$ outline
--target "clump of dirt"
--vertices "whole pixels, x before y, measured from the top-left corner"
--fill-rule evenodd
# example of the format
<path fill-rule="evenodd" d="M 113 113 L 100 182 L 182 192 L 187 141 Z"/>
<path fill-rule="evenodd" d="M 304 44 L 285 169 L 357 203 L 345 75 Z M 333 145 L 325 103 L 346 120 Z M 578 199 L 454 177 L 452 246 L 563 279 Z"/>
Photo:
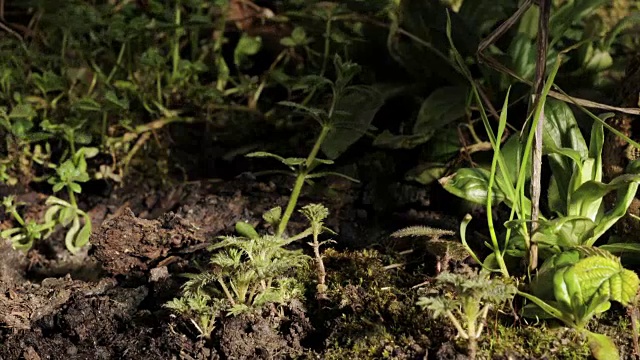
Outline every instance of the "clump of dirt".
<path fill-rule="evenodd" d="M 219 339 L 218 344 L 220 354 L 227 359 L 249 360 L 254 359 L 288 359 L 300 357 L 304 350 L 302 343 L 312 328 L 309 320 L 301 303 L 297 302 L 293 302 L 280 308 L 268 307 L 259 314 L 253 313 L 225 319 L 220 329 L 215 332 L 215 339 Z"/>
<path fill-rule="evenodd" d="M 202 243 L 206 240 L 198 231 L 198 227 L 172 213 L 167 214 L 158 220 L 149 220 L 137 218 L 130 209 L 126 209 L 122 214 L 103 223 L 100 229 L 92 235 L 91 240 L 93 247 L 93 254 L 107 272 L 112 275 L 130 275 L 148 270 L 167 258 L 172 250 L 183 249 L 190 246 Z"/>
<path fill-rule="evenodd" d="M 186 338 L 172 334 L 166 324 L 158 324 L 152 312 L 139 310 L 140 305 L 149 293 L 147 287 L 127 288 L 119 287 L 115 280 L 106 278 L 97 283 L 89 283 L 72 279 L 68 277 L 58 279 L 52 278 L 46 279 L 40 284 L 26 284 L 22 287 L 13 289 L 0 296 L 0 323 L 5 328 L 11 328 L 12 334 L 3 334 L 4 342 L 0 350 L 0 359 L 109 359 L 113 358 L 134 359 L 167 359 L 185 349 L 194 352 L 194 344 Z"/>

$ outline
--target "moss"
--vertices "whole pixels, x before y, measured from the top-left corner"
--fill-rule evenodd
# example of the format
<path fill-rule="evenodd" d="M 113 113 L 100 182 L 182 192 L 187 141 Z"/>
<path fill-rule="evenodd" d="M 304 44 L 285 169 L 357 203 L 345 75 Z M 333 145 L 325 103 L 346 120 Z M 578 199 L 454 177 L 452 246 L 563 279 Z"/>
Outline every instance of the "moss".
<path fill-rule="evenodd" d="M 588 359 L 591 353 L 586 338 L 574 330 L 566 328 L 549 328 L 543 325 L 527 324 L 515 326 L 502 324 L 498 321 L 493 324 L 487 324 L 486 332 L 480 344 L 479 357 L 497 358 L 514 356 L 535 359 L 545 358 L 562 359 Z"/>

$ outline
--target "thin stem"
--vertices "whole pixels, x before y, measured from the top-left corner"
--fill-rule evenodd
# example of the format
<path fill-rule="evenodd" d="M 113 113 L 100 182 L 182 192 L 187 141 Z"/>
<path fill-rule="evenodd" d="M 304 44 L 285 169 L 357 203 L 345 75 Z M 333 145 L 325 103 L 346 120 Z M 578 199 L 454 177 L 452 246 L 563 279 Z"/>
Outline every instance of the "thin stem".
<path fill-rule="evenodd" d="M 106 83 L 109 84 L 116 72 L 118 68 L 120 68 L 121 63 L 126 49 L 126 42 L 121 45 L 121 46 L 117 59 L 116 63 L 112 69 L 106 80 Z"/>
<path fill-rule="evenodd" d="M 536 72 L 534 88 L 534 107 L 541 107 L 540 103 L 544 104 L 544 100 L 541 99 L 544 88 L 544 77 L 546 69 L 546 63 L 548 44 L 548 25 L 550 13 L 550 0 L 541 0 L 539 4 L 540 12 L 537 41 L 537 53 Z M 544 109 L 537 114 L 538 118 L 537 125 L 535 128 L 535 140 L 532 155 L 531 197 L 531 223 L 530 234 L 533 235 L 537 228 L 540 209 L 539 205 L 541 189 L 541 178 L 542 144 L 544 120 Z M 538 248 L 536 242 L 531 238 L 529 252 L 529 271 L 532 272 L 537 268 L 538 262 Z"/>
<path fill-rule="evenodd" d="M 218 281 L 219 285 L 220 285 L 232 306 L 235 306 L 235 302 L 233 297 L 229 291 L 226 285 L 222 279 L 218 279 Z"/>
<path fill-rule="evenodd" d="M 311 151 L 308 156 L 303 169 L 299 170 L 287 207 L 278 226 L 277 236 L 281 236 L 285 231 L 291 216 L 294 211 L 303 186 L 307 176 L 314 162 L 322 144 L 331 128 L 324 125 Z"/>
<path fill-rule="evenodd" d="M 70 201 L 71 204 L 76 208 L 77 208 L 77 205 L 75 195 L 74 193 L 69 186 L 67 186 L 68 194 Z"/>
<path fill-rule="evenodd" d="M 174 79 L 177 75 L 180 58 L 180 38 L 182 33 L 182 29 L 180 28 L 181 20 L 181 12 L 180 3 L 179 0 L 176 4 L 175 13 L 175 22 L 176 28 L 173 43 L 173 50 L 172 63 L 173 67 L 172 74 L 172 79 Z"/>
<path fill-rule="evenodd" d="M 290 218 L 295 208 L 299 196 L 305 180 L 307 174 L 305 171 L 301 171 L 297 176 L 287 207 L 283 215 L 278 227 L 277 236 L 280 237 L 285 231 Z"/>

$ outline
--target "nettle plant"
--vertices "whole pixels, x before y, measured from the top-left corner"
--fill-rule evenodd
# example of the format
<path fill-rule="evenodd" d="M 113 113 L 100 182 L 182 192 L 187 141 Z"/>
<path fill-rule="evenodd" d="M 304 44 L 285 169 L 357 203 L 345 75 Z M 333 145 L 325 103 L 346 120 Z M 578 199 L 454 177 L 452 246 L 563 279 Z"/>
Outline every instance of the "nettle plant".
<path fill-rule="evenodd" d="M 167 303 L 167 307 L 190 319 L 202 336 L 209 337 L 215 326 L 216 319 L 223 314 L 236 315 L 262 308 L 267 305 L 284 304 L 303 295 L 302 284 L 293 276 L 292 269 L 308 266 L 310 258 L 298 250 L 287 249 L 287 245 L 311 236 L 309 243 L 313 251 L 317 275 L 317 299 L 326 299 L 325 271 L 320 247 L 333 241 L 319 239 L 323 233 L 336 234 L 323 225 L 330 211 L 321 204 L 308 204 L 298 211 L 308 220 L 310 227 L 297 234 L 287 234 L 287 225 L 296 208 L 304 184 L 321 177 L 331 175 L 341 176 L 356 181 L 345 175 L 329 171 L 317 172 L 316 168 L 321 165 L 331 165 L 334 161 L 317 158 L 323 144 L 338 122 L 339 117 L 347 115 L 336 110 L 336 104 L 348 89 L 348 84 L 359 69 L 357 65 L 343 61 L 337 56 L 334 62 L 338 79 L 334 83 L 322 77 L 313 76 L 306 79 L 315 83 L 314 91 L 322 85 L 330 85 L 333 95 L 328 111 L 289 102 L 281 103 L 306 113 L 323 126 L 307 158 L 287 158 L 266 152 L 257 152 L 246 155 L 252 157 L 266 157 L 275 158 L 290 168 L 295 179 L 294 185 L 286 208 L 276 207 L 263 214 L 263 219 L 272 229 L 272 234 L 259 234 L 253 225 L 246 222 L 237 222 L 235 228 L 239 236 L 226 236 L 208 248 L 213 252 L 210 263 L 211 267 L 199 274 L 186 275 L 189 279 L 183 286 L 182 296 Z"/>

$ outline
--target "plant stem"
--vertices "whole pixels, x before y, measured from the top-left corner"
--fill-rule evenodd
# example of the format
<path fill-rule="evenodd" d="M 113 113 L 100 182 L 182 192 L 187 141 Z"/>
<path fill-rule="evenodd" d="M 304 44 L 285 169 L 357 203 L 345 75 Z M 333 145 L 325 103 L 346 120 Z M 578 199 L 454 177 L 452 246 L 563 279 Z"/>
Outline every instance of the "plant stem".
<path fill-rule="evenodd" d="M 77 209 L 77 205 L 76 200 L 74 193 L 69 186 L 67 186 L 68 194 L 70 202 L 73 206 L 74 207 Z"/>
<path fill-rule="evenodd" d="M 181 21 L 181 16 L 180 1 L 176 2 L 175 15 L 175 21 L 174 23 L 176 27 L 173 43 L 172 66 L 173 64 L 172 73 L 172 80 L 176 80 L 175 79 L 177 75 L 179 62 L 180 58 L 180 39 L 182 31 L 180 27 Z"/>
<path fill-rule="evenodd" d="M 297 204 L 298 199 L 307 176 L 310 171 L 322 144 L 324 141 L 330 129 L 330 126 L 323 126 L 321 131 L 312 149 L 307 158 L 303 169 L 300 170 L 298 174 L 288 203 L 286 209 L 278 226 L 277 236 L 281 236 L 285 231 L 291 216 Z"/>
<path fill-rule="evenodd" d="M 286 229 L 289 220 L 294 210 L 303 185 L 307 174 L 303 169 L 297 176 L 287 207 L 278 226 L 277 237 L 282 236 Z"/>

